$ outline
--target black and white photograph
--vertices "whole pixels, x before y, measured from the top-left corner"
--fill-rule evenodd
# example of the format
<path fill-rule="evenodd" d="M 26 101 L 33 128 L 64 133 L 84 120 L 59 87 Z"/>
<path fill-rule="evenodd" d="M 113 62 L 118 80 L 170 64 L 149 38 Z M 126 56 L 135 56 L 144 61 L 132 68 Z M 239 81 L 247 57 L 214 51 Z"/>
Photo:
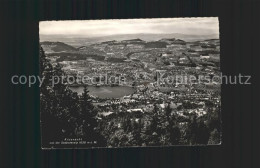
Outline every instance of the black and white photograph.
<path fill-rule="evenodd" d="M 186 146 L 207 145 L 220 145 L 222 141 L 221 102 L 220 40 L 219 35 L 219 21 L 217 17 L 178 18 L 130 19 L 79 20 L 41 21 L 39 25 L 40 48 L 39 52 L 40 82 L 40 109 L 41 143 L 42 149 L 63 148 L 87 148 L 148 147 Z"/>
<path fill-rule="evenodd" d="M 259 67 L 259 17 L 260 1 L 251 0 L 118 0 L 3 0 L 0 3 L 0 45 L 1 49 L 0 64 L 0 90 L 0 168 L 157 168 L 260 168 L 259 149 L 259 117 Z"/>

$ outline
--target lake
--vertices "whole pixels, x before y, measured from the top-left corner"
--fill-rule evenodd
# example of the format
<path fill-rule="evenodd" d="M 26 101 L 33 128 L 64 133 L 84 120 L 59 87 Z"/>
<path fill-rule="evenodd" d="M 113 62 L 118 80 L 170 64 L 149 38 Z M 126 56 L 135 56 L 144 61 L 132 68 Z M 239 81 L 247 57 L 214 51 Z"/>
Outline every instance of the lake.
<path fill-rule="evenodd" d="M 125 86 L 117 86 L 113 87 L 109 86 L 102 86 L 98 87 L 94 86 L 88 86 L 89 94 L 95 96 L 102 98 L 119 98 L 128 95 L 133 94 L 135 91 L 135 89 L 131 87 Z M 74 86 L 69 88 L 71 89 L 71 90 L 78 93 L 78 94 L 82 94 L 83 92 L 84 87 L 82 86 Z"/>

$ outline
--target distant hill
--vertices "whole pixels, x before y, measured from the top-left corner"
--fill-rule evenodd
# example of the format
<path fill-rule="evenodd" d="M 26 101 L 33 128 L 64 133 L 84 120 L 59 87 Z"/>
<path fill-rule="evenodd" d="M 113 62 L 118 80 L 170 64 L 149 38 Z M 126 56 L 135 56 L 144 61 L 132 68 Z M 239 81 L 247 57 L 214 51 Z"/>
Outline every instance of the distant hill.
<path fill-rule="evenodd" d="M 166 48 L 167 43 L 165 42 L 161 42 L 158 41 L 154 42 L 149 42 L 145 44 L 145 48 Z"/>
<path fill-rule="evenodd" d="M 108 36 L 92 37 L 83 37 L 79 35 L 51 35 L 40 35 L 40 41 L 60 41 L 70 45 L 73 46 L 77 47 L 91 44 L 109 41 L 115 41 L 113 40 L 119 41 L 123 41 L 134 40 L 135 42 L 140 41 L 138 42 L 147 41 L 157 41 L 163 39 L 174 39 L 172 38 L 183 40 L 187 42 L 191 42 L 196 41 L 211 39 L 219 39 L 219 35 L 218 34 L 204 35 L 196 35 L 188 34 L 173 33 L 171 34 L 128 34 L 112 35 Z"/>
<path fill-rule="evenodd" d="M 165 38 L 169 39 L 170 38 L 180 39 L 186 41 L 194 41 L 212 39 L 217 39 L 219 38 L 217 34 L 207 35 L 190 35 L 184 34 L 174 33 L 172 34 L 131 34 L 117 35 L 105 36 L 101 37 L 97 37 L 87 38 L 88 39 L 91 41 L 96 41 L 98 42 L 115 40 L 119 41 L 134 40 L 138 39 L 142 41 L 157 41 L 161 39 Z"/>
<path fill-rule="evenodd" d="M 138 38 L 136 39 L 123 40 L 122 42 L 143 42 L 143 40 L 142 40 Z"/>
<path fill-rule="evenodd" d="M 49 52 L 59 52 L 71 51 L 75 51 L 79 50 L 74 47 L 69 45 L 62 42 L 56 42 L 44 41 L 46 42 L 42 42 L 40 43 L 44 50 L 44 51 L 48 53 Z"/>

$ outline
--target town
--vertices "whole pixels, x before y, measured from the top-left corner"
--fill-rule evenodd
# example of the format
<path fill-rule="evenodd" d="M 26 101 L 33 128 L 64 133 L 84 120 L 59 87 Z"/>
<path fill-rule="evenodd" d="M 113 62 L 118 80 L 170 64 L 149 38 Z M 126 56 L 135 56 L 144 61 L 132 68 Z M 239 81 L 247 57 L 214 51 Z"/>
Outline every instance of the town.
<path fill-rule="evenodd" d="M 189 42 L 174 38 L 164 38 L 157 41 L 146 41 L 139 39 L 134 39 L 118 41 L 114 40 L 91 44 L 86 46 L 74 47 L 62 42 L 41 42 L 41 45 L 48 59 L 53 66 L 60 65 L 65 74 L 76 78 L 77 82 L 67 84 L 72 91 L 82 94 L 86 83 L 93 104 L 98 112 L 96 117 L 101 123 L 99 129 L 103 130 L 113 128 L 114 132 L 104 135 L 107 139 L 114 137 L 119 138 L 117 134 L 127 134 L 119 131 L 125 128 L 125 123 L 128 122 L 133 126 L 136 122 L 141 125 L 140 135 L 148 127 L 152 124 L 155 112 L 161 123 L 161 127 L 167 123 L 166 116 L 174 117 L 176 121 L 175 125 L 180 129 L 180 136 L 178 144 L 186 144 L 193 143 L 185 140 L 189 123 L 195 118 L 206 124 L 210 118 L 214 118 L 215 125 L 211 128 L 206 141 L 200 143 L 208 143 L 211 135 L 217 132 L 217 137 L 213 143 L 220 143 L 220 124 L 221 86 L 219 82 L 215 81 L 207 83 L 200 80 L 199 76 L 207 76 L 210 78 L 220 75 L 220 46 L 219 39 L 212 39 Z M 176 78 L 169 78 L 173 76 L 194 77 L 193 82 L 183 82 Z M 128 144 L 116 144 L 116 140 L 111 141 L 111 146 L 123 146 Z M 113 77 L 113 81 L 107 82 L 108 77 Z M 158 131 L 154 131 L 151 135 L 158 135 Z M 151 144 L 143 142 L 141 145 L 146 146 Z M 88 78 L 81 79 L 82 76 L 88 76 Z M 163 135 L 159 139 L 163 142 Z M 161 80 L 167 78 L 169 81 Z M 126 135 L 129 140 L 130 135 Z M 88 81 L 91 77 L 92 82 Z"/>

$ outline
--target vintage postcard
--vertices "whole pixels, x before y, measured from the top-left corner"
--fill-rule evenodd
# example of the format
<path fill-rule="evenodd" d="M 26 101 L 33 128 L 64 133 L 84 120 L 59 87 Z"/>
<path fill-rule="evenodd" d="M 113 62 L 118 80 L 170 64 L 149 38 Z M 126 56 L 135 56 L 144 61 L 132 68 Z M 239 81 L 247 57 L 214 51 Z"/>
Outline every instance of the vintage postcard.
<path fill-rule="evenodd" d="M 203 17 L 201 18 L 171 18 L 149 19 L 84 20 L 68 21 L 41 21 L 39 25 L 40 47 L 39 55 L 40 59 L 40 73 L 42 80 L 40 92 L 41 131 L 42 149 L 63 148 L 123 147 L 141 147 L 187 145 L 221 145 L 221 87 L 219 22 L 217 17 Z"/>

